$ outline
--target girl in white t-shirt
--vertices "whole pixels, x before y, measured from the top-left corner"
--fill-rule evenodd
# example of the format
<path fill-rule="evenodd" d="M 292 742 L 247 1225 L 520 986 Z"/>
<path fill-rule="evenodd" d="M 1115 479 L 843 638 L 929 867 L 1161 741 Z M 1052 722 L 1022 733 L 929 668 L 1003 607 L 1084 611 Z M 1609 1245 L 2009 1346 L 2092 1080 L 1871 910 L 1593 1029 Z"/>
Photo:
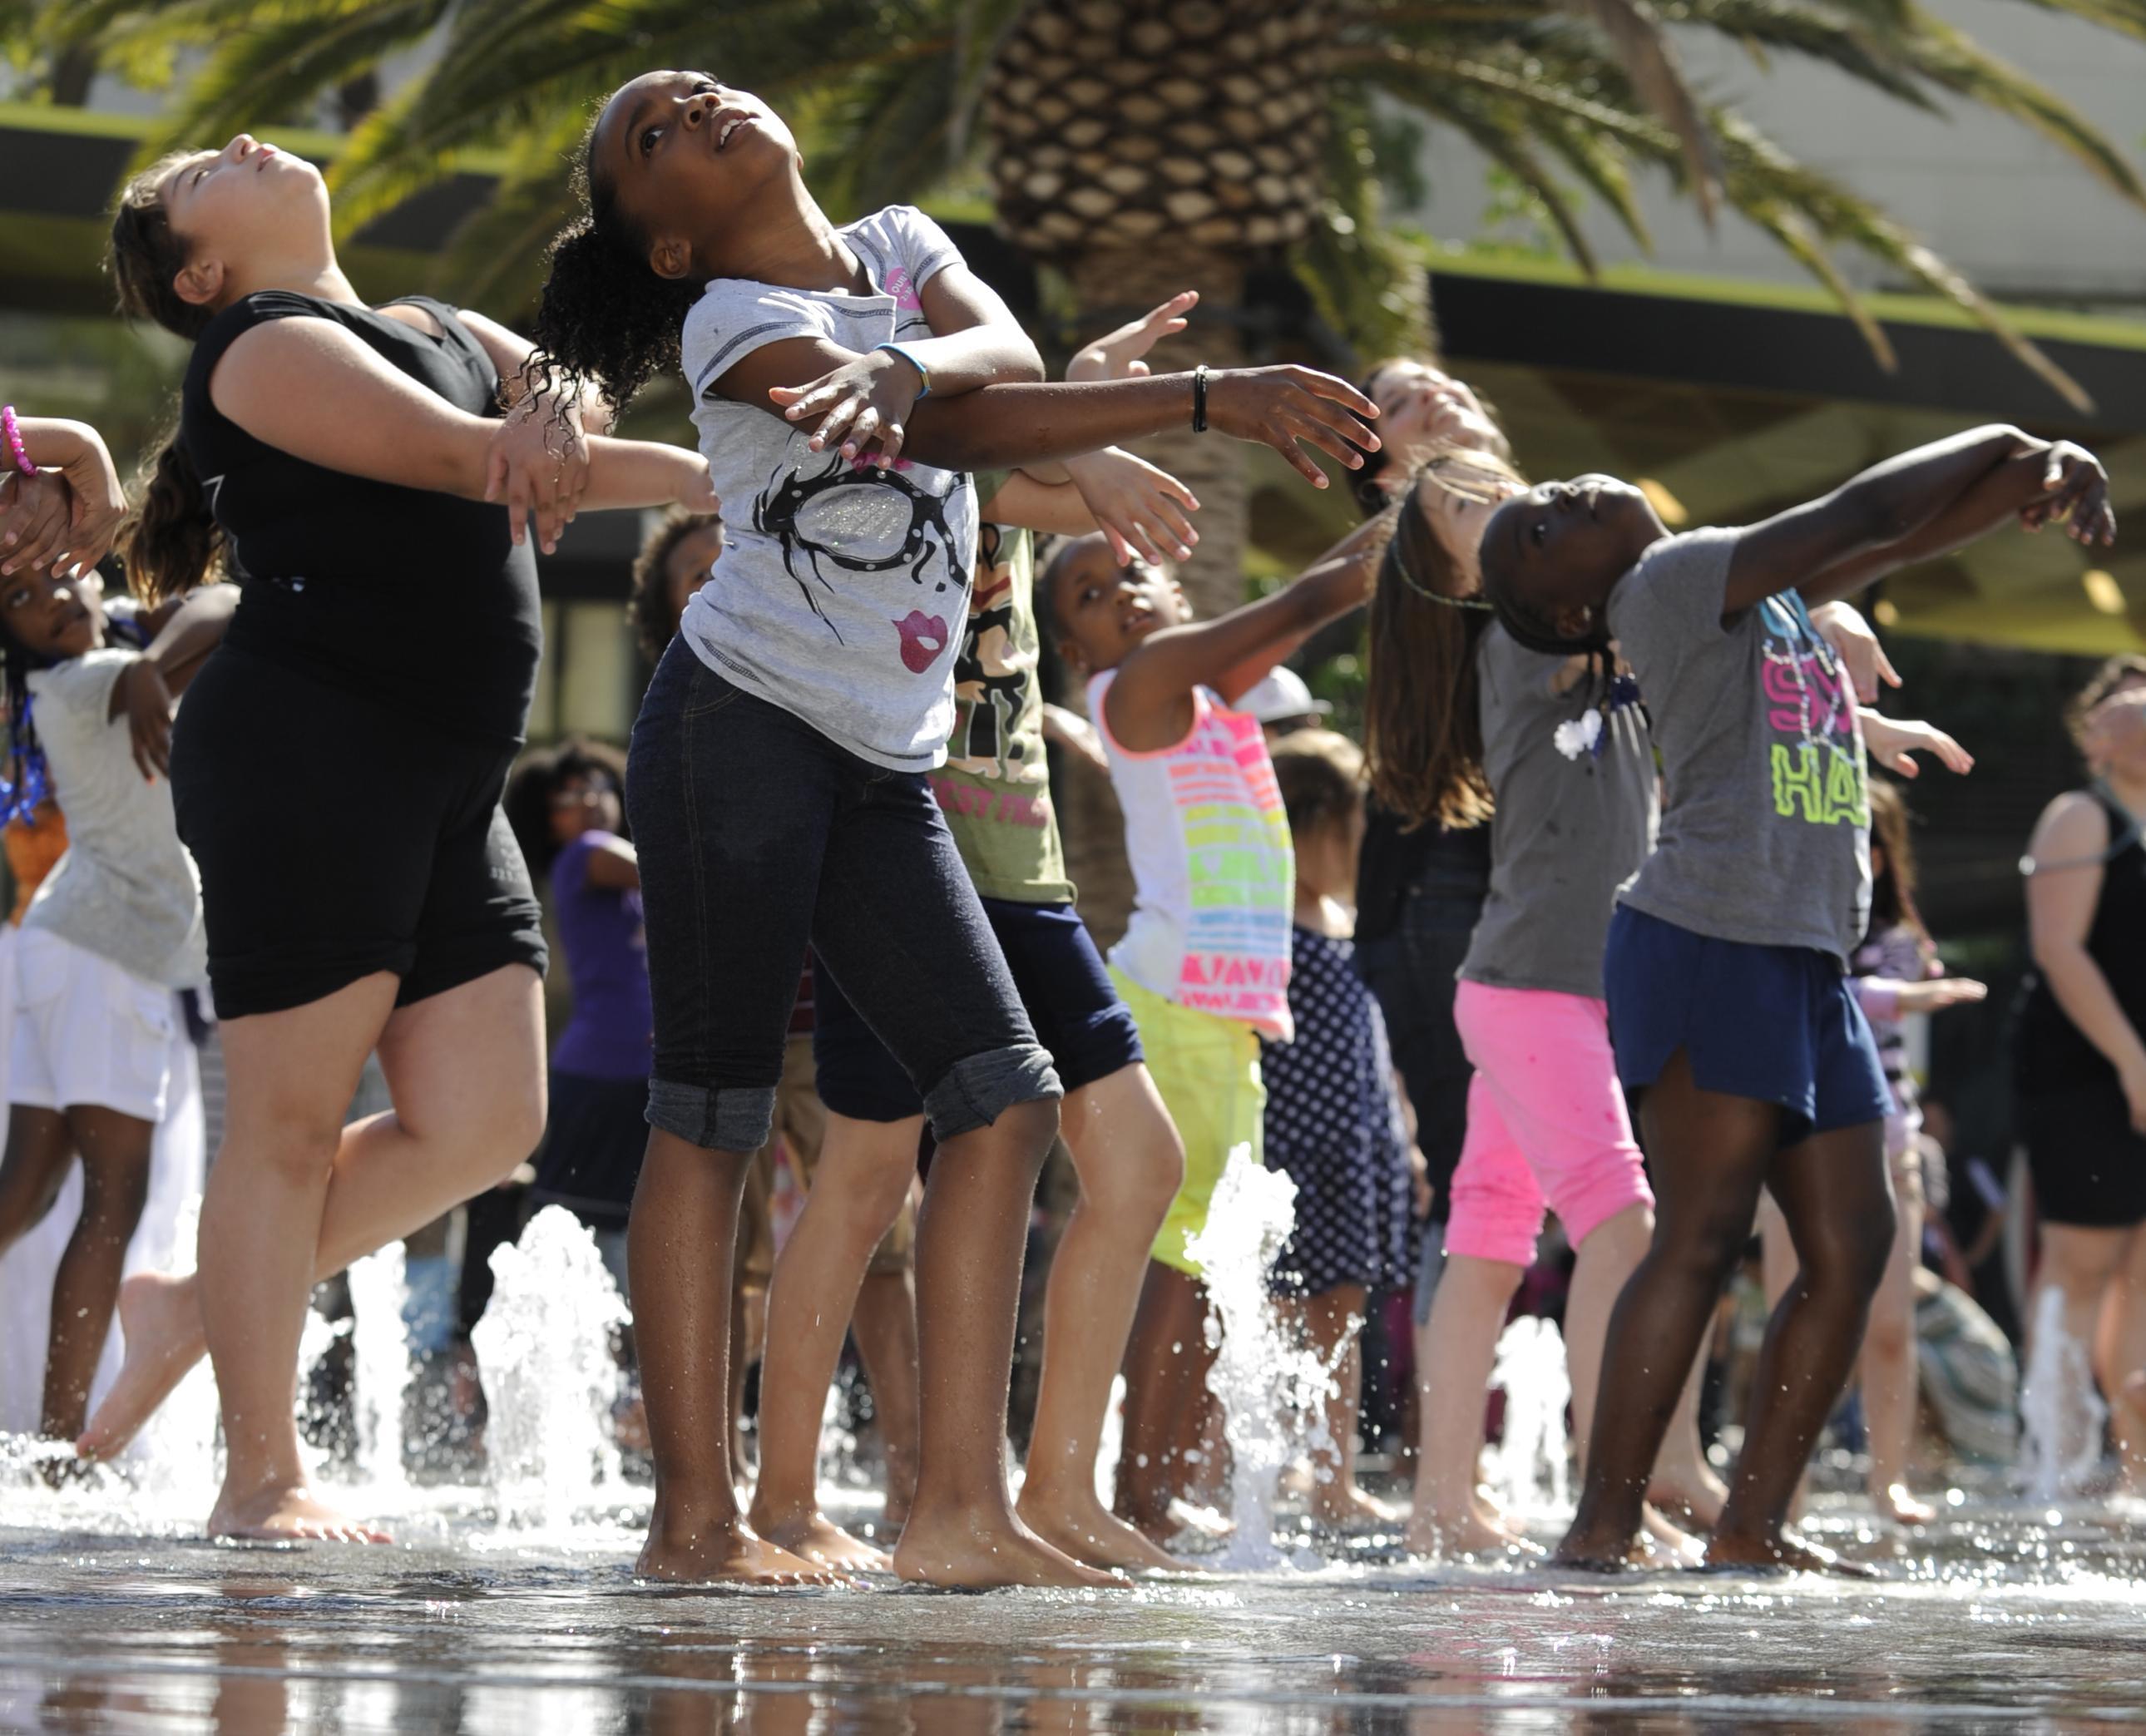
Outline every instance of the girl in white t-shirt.
<path fill-rule="evenodd" d="M 152 1141 L 167 1110 L 178 991 L 206 980 L 198 879 L 177 832 L 165 764 L 172 701 L 221 640 L 237 591 L 217 586 L 138 617 L 129 603 L 115 606 L 138 651 L 117 645 L 95 575 L 79 576 L 77 557 L 35 530 L 43 505 L 74 499 L 73 485 L 57 471 L 27 497 L 32 471 L 14 479 L 0 509 L 0 533 L 24 532 L 0 578 L 0 656 L 4 656 L 7 720 L 5 767 L 0 767 L 0 825 L 53 794 L 66 805 L 70 846 L 31 902 L 18 937 L 7 1141 L 0 1168 L 0 1252 L 34 1226 L 52 1207 L 76 1161 L 83 1168 L 82 1214 L 55 1273 L 40 1432 L 69 1441 L 80 1432 L 116 1304 L 125 1258 L 148 1198 Z"/>
<path fill-rule="evenodd" d="M 628 790 L 642 874 L 656 1022 L 650 1143 L 631 1220 L 629 1265 L 658 1484 L 642 1573 L 671 1579 L 825 1577 L 755 1536 L 738 1513 L 723 1417 L 730 1257 L 745 1166 L 768 1133 L 791 1005 L 807 942 L 911 1076 L 941 1139 L 918 1235 L 921 1454 L 917 1494 L 893 1564 L 904 1577 L 966 1586 L 1101 1582 L 1016 1519 L 1003 1479 L 1001 1439 L 1021 1255 L 1033 1179 L 1056 1131 L 1059 1080 L 1037 1042 L 923 775 L 943 760 L 976 533 L 971 468 L 1061 459 L 1186 421 L 1275 444 L 1316 477 L 1300 438 L 1351 464 L 1375 408 L 1345 384 L 1293 368 L 1045 387 L 1035 347 L 937 226 L 910 207 L 891 207 L 837 229 L 806 190 L 795 138 L 764 102 L 702 74 L 670 71 L 641 76 L 612 95 L 587 139 L 585 214 L 554 245 L 531 371 L 596 384 L 617 406 L 659 372 L 683 371 L 729 536 L 656 676 L 635 730 Z M 1140 541 L 1171 516 L 1148 493 L 1111 521 Z"/>

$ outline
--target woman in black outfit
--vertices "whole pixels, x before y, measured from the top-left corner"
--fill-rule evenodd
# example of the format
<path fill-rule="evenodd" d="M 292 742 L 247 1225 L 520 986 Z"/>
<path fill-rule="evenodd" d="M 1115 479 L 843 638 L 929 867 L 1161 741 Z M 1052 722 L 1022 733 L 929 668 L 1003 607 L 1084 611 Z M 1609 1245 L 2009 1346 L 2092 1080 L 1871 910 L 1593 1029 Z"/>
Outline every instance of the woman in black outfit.
<path fill-rule="evenodd" d="M 2041 1226 L 2038 1290 L 2061 1295 L 2064 1332 L 2084 1351 L 2109 1404 L 2129 1491 L 2146 1494 L 2146 657 L 2121 656 L 2103 666 L 2072 706 L 2070 725 L 2094 780 L 2089 789 L 2060 795 L 2041 816 L 2024 864 L 2034 970 L 2022 1010 L 2015 1054 L 2018 1125 L 2034 1184 Z M 2061 1414 L 2077 1418 L 2083 1408 L 2075 1399 Z M 2043 1322 L 2039 1294 L 2030 1319 Z M 2081 1443 L 2063 1443 L 2067 1459 Z"/>
<path fill-rule="evenodd" d="M 225 645 L 193 686 L 174 736 L 172 770 L 181 833 L 200 866 L 230 1091 L 225 1138 L 202 1204 L 199 1280 L 137 1280 L 121 1303 L 129 1361 L 81 1444 L 100 1454 L 122 1444 L 206 1344 L 217 1374 L 228 1459 L 212 1535 L 372 1538 L 312 1496 L 292 1424 L 297 1340 L 312 1283 L 495 1182 L 536 1145 L 545 1120 L 539 907 L 498 800 L 524 730 L 541 647 L 539 601 L 525 512 L 546 548 L 576 506 L 715 506 L 697 454 L 584 433 L 582 407 L 523 395 L 501 421 L 501 381 L 520 387 L 529 345 L 487 320 L 422 298 L 367 307 L 336 262 L 325 185 L 311 166 L 242 134 L 222 150 L 170 157 L 129 183 L 114 221 L 112 262 L 125 308 L 194 341 L 175 443 L 163 453 L 127 553 L 134 585 L 153 599 L 190 586 L 218 554 L 245 589 Z M 343 1129 L 342 1117 L 367 1054 L 377 1050 L 395 1109 Z"/>

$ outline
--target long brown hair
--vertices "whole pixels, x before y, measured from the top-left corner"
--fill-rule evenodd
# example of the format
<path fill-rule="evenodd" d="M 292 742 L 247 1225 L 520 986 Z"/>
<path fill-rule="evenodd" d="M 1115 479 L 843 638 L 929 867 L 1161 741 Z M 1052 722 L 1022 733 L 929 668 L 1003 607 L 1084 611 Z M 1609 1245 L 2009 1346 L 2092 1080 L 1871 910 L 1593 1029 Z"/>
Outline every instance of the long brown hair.
<path fill-rule="evenodd" d="M 122 531 L 119 544 L 132 591 L 150 605 L 194 587 L 222 564 L 223 541 L 193 466 L 178 446 L 176 416 L 170 432 L 146 464 L 136 494 L 139 503 Z M 170 172 L 195 152 L 171 153 L 128 180 L 114 208 L 107 266 L 117 291 L 119 311 L 128 318 L 147 319 L 189 341 L 198 337 L 213 316 L 212 309 L 181 298 L 173 282 L 189 261 L 190 245 L 172 229 L 162 192 Z"/>
<path fill-rule="evenodd" d="M 1370 605 L 1365 731 L 1366 759 L 1374 799 L 1412 828 L 1432 821 L 1456 830 L 1480 824 L 1492 815 L 1492 795 L 1481 765 L 1483 749 L 1475 651 L 1492 616 L 1474 595 L 1470 578 L 1425 518 L 1420 504 L 1420 490 L 1440 487 L 1466 496 L 1490 480 L 1523 481 L 1510 464 L 1492 453 L 1446 451 L 1427 460 L 1394 511 L 1395 527 Z"/>
<path fill-rule="evenodd" d="M 1869 931 L 1874 936 L 1889 928 L 1904 925 L 1913 930 L 1919 946 L 1929 950 L 1933 943 L 1915 900 L 1918 878 L 1910 834 L 1911 817 L 1903 796 L 1893 783 L 1874 776 L 1868 781 L 1872 845 L 1884 851 L 1884 872 L 1874 873 Z"/>

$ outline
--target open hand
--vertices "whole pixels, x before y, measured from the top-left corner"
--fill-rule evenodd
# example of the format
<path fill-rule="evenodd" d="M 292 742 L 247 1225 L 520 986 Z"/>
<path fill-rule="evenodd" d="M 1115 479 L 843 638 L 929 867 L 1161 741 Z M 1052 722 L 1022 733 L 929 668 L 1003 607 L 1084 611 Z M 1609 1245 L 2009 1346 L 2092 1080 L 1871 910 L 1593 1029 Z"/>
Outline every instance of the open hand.
<path fill-rule="evenodd" d="M 1185 515 L 1198 510 L 1199 502 L 1185 483 L 1132 453 L 1115 447 L 1066 461 L 1066 471 L 1109 542 L 1115 559 L 1123 566 L 1137 556 L 1160 566 L 1168 556 L 1188 560 L 1200 537 Z"/>
<path fill-rule="evenodd" d="M 1988 987 L 1979 980 L 1961 977 L 1947 976 L 1900 985 L 1895 993 L 1894 1006 L 1902 1014 L 1932 1014 L 1959 1005 L 1981 1002 L 1987 998 Z"/>
<path fill-rule="evenodd" d="M 43 470 L 31 475 L 10 471 L 0 481 L 0 575 L 47 568 L 75 554 L 80 539 L 77 534 L 77 499 L 60 472 Z M 109 547 L 110 536 L 105 536 L 103 546 Z"/>
<path fill-rule="evenodd" d="M 2068 534 L 2084 546 L 2114 544 L 2116 527 L 2105 470 L 2094 454 L 2071 442 L 2059 441 L 2037 456 L 2043 469 L 2041 496 L 2020 511 L 2022 526 L 2033 532 L 2054 521 L 2064 522 Z"/>
<path fill-rule="evenodd" d="M 1159 340 L 1186 329 L 1186 316 L 1199 301 L 1199 292 L 1191 290 L 1179 292 L 1137 320 L 1120 327 L 1082 347 L 1069 362 L 1066 377 L 1068 381 L 1105 381 L 1146 376 L 1150 370 L 1144 359 Z"/>
<path fill-rule="evenodd" d="M 1271 446 L 1318 488 L 1329 486 L 1329 477 L 1302 450 L 1303 446 L 1315 446 L 1352 469 L 1361 467 L 1364 451 L 1378 450 L 1381 442 L 1368 425 L 1380 414 L 1376 405 L 1345 382 L 1316 371 L 1294 365 L 1210 372 L 1206 386 L 1207 417 L 1211 427 L 1239 438 Z"/>
<path fill-rule="evenodd" d="M 1872 760 L 1907 779 L 1919 776 L 1920 766 L 1913 756 L 1917 751 L 1934 754 L 1948 770 L 1962 776 L 1973 770 L 1974 757 L 1951 736 L 1927 722 L 1894 720 L 1869 711 L 1860 712 L 1867 752 Z"/>
<path fill-rule="evenodd" d="M 1813 622 L 1834 651 L 1849 676 L 1857 701 L 1867 706 L 1876 701 L 1879 682 L 1898 689 L 1903 682 L 1865 618 L 1851 606 L 1837 601 L 1811 611 Z"/>
<path fill-rule="evenodd" d="M 555 552 L 560 534 L 576 515 L 590 478 L 590 450 L 576 409 L 561 410 L 554 397 L 545 392 L 523 401 L 510 412 L 491 438 L 487 451 L 486 500 L 507 503 L 512 540 L 517 546 L 526 542 L 529 517 L 535 516 L 539 546 L 547 554 Z"/>
<path fill-rule="evenodd" d="M 771 387 L 770 395 L 790 422 L 801 423 L 817 415 L 821 418 L 808 441 L 811 451 L 820 451 L 839 441 L 841 456 L 852 460 L 868 454 L 883 468 L 898 459 L 906 437 L 905 425 L 923 386 L 915 366 L 889 351 L 875 351 L 846 362 L 803 387 Z"/>

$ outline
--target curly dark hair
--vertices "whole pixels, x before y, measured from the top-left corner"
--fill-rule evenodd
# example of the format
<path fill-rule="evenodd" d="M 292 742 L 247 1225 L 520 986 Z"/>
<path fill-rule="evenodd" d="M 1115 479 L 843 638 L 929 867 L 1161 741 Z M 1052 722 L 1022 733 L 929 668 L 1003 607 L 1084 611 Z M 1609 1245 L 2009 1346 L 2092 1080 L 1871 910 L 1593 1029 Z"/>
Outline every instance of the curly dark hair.
<path fill-rule="evenodd" d="M 668 566 L 679 546 L 693 535 L 711 527 L 721 531 L 723 521 L 719 515 L 696 512 L 674 506 L 646 538 L 633 565 L 627 613 L 639 648 L 651 666 L 657 662 L 677 630 L 678 621 L 671 607 Z"/>
<path fill-rule="evenodd" d="M 594 122 L 583 140 L 571 185 L 585 212 L 556 235 L 547 251 L 548 272 L 533 331 L 534 348 L 523 370 L 525 383 L 533 392 L 550 383 L 563 387 L 565 403 L 592 385 L 616 414 L 651 378 L 679 367 L 682 322 L 702 287 L 691 279 L 670 280 L 657 275 L 648 262 L 648 237 L 619 210 L 611 178 L 596 172 Z"/>
<path fill-rule="evenodd" d="M 626 765 L 624 755 L 614 746 L 571 737 L 553 748 L 532 750 L 523 756 L 509 779 L 502 806 L 532 875 L 541 877 L 549 870 L 564 847 L 553 837 L 551 822 L 552 800 L 560 789 L 573 779 L 607 779 L 624 796 Z"/>

